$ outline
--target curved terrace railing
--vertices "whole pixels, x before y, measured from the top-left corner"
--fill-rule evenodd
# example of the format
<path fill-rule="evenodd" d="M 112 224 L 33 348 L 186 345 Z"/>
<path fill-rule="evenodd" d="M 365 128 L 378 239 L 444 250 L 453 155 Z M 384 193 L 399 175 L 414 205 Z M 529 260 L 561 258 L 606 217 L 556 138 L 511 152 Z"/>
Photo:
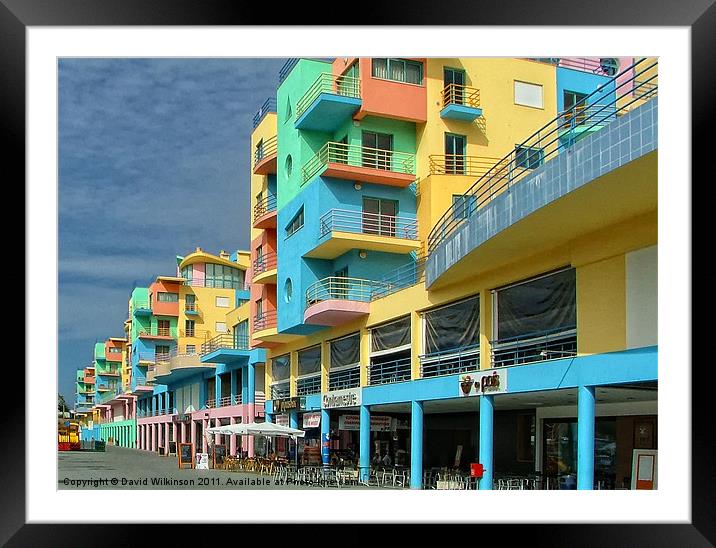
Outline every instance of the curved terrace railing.
<path fill-rule="evenodd" d="M 264 272 L 277 268 L 277 254 L 274 252 L 267 252 L 260 257 L 256 258 L 253 263 L 253 275 L 255 276 Z"/>
<path fill-rule="evenodd" d="M 323 237 L 335 231 L 384 236 L 414 240 L 418 239 L 418 227 L 416 218 L 369 213 L 356 210 L 331 209 L 320 218 L 320 232 L 319 237 Z"/>
<path fill-rule="evenodd" d="M 428 237 L 428 253 L 431 253 L 473 215 L 501 193 L 508 190 L 525 176 L 564 150 L 570 147 L 582 137 L 599 130 L 607 125 L 609 121 L 627 112 L 638 101 L 648 100 L 656 96 L 658 87 L 656 70 L 658 62 L 641 59 L 614 77 L 539 129 L 500 160 L 474 183 L 464 194 L 465 200 L 461 202 L 459 216 L 451 206 L 438 221 Z M 613 86 L 614 99 L 605 99 L 601 94 L 611 92 Z"/>
<path fill-rule="evenodd" d="M 254 221 L 260 218 L 269 213 L 276 211 L 277 207 L 277 200 L 275 195 L 268 195 L 258 200 L 254 207 Z"/>
<path fill-rule="evenodd" d="M 414 154 L 396 151 L 379 149 L 357 145 L 335 142 L 325 143 L 321 148 L 302 168 L 302 184 L 306 183 L 318 173 L 329 163 L 345 164 L 351 166 L 382 170 L 415 175 L 415 158 Z"/>
<path fill-rule="evenodd" d="M 321 73 L 297 102 L 295 116 L 297 120 L 319 96 L 324 93 L 356 98 L 360 98 L 360 79 L 355 77 L 347 76 L 335 75 L 331 73 Z"/>
<path fill-rule="evenodd" d="M 376 287 L 382 286 L 382 283 L 376 281 L 356 278 L 338 277 L 333 276 L 322 279 L 315 282 L 306 288 L 306 307 L 324 301 L 333 299 L 366 302 L 370 302 L 372 293 Z"/>
<path fill-rule="evenodd" d="M 200 353 L 202 356 L 213 352 L 220 349 L 239 349 L 244 350 L 249 348 L 248 336 L 235 336 L 225 333 L 216 336 L 201 345 L 201 351 Z"/>
<path fill-rule="evenodd" d="M 253 118 L 253 128 L 255 129 L 266 115 L 271 112 L 277 112 L 277 105 L 275 97 L 268 97 L 257 112 Z"/>
<path fill-rule="evenodd" d="M 261 146 L 257 147 L 254 151 L 254 168 L 262 161 L 267 158 L 273 155 L 277 155 L 277 136 L 273 136 L 269 138 L 262 141 Z"/>
<path fill-rule="evenodd" d="M 283 82 L 283 81 L 288 75 L 298 62 L 300 58 L 289 58 L 279 71 L 279 83 Z"/>
<path fill-rule="evenodd" d="M 480 108 L 480 90 L 476 88 L 452 83 L 445 86 L 441 92 L 442 104 L 443 108 L 451 104 L 461 105 L 474 108 Z"/>
<path fill-rule="evenodd" d="M 277 325 L 277 314 L 275 310 L 270 310 L 264 312 L 260 314 L 255 315 L 253 319 L 253 327 L 254 331 L 258 331 L 271 328 L 275 328 Z"/>

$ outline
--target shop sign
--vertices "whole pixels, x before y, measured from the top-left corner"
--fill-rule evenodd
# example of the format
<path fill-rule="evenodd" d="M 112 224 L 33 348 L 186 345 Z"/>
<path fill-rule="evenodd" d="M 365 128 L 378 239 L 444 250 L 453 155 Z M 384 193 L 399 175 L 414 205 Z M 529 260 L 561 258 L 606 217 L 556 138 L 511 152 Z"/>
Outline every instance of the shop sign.
<path fill-rule="evenodd" d="M 321 412 L 313 412 L 309 413 L 303 413 L 303 428 L 316 428 L 320 426 L 321 416 Z"/>
<path fill-rule="evenodd" d="M 383 416 L 371 415 L 370 422 L 370 431 L 390 431 L 394 429 L 394 423 L 392 418 L 388 416 Z M 341 415 L 339 418 L 339 430 L 360 430 L 360 415 Z"/>
<path fill-rule="evenodd" d="M 361 400 L 362 388 L 353 388 L 351 389 L 338 390 L 322 395 L 322 409 L 329 409 L 360 406 Z"/>
<path fill-rule="evenodd" d="M 187 423 L 191 422 L 191 414 L 178 414 L 172 416 L 172 422 L 175 423 Z"/>
<path fill-rule="evenodd" d="M 486 395 L 507 392 L 507 370 L 491 370 L 493 371 L 482 373 L 473 373 L 460 375 L 458 392 L 460 396 L 467 396 Z"/>
<path fill-rule="evenodd" d="M 276 415 L 275 420 L 276 424 L 282 426 L 289 426 L 289 416 L 285 414 L 283 415 Z"/>
<path fill-rule="evenodd" d="M 285 413 L 291 411 L 295 411 L 304 410 L 306 407 L 306 397 L 292 397 L 294 398 L 279 399 L 273 401 L 274 413 Z"/>

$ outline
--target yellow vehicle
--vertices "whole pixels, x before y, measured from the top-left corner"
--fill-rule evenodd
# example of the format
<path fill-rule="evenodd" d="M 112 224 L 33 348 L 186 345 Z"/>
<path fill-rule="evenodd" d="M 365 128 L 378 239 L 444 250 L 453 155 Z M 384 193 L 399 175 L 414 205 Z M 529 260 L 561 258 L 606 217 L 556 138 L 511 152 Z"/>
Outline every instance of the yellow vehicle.
<path fill-rule="evenodd" d="M 70 419 L 58 417 L 58 450 L 70 450 L 79 449 L 80 446 L 79 421 L 75 419 Z"/>

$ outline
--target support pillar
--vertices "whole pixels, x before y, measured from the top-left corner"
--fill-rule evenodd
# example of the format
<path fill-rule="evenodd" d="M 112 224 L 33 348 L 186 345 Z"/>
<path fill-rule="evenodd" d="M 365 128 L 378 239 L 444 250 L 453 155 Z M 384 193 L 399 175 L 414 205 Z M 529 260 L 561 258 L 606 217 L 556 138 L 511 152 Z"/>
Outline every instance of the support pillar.
<path fill-rule="evenodd" d="M 198 452 L 199 449 L 200 448 L 196 447 L 196 423 L 197 422 L 192 419 L 191 423 L 190 432 L 191 440 L 190 438 L 190 443 L 194 444 L 194 452 Z"/>
<path fill-rule="evenodd" d="M 592 490 L 594 481 L 594 457 L 595 435 L 595 390 L 593 386 L 578 386 L 578 430 L 577 451 L 578 455 L 577 464 L 577 489 L 582 490 Z"/>
<path fill-rule="evenodd" d="M 423 433 L 424 413 L 422 401 L 411 401 L 411 470 L 410 489 L 422 489 L 423 465 Z"/>
<path fill-rule="evenodd" d="M 361 481 L 367 482 L 369 477 L 370 459 L 370 411 L 369 407 L 365 405 L 361 405 L 360 410 L 360 433 L 359 464 L 359 472 Z"/>
<path fill-rule="evenodd" d="M 483 466 L 483 476 L 479 481 L 479 490 L 492 490 L 493 486 L 493 433 L 494 411 L 494 396 L 490 395 L 482 395 L 480 398 L 480 404 L 479 419 L 480 423 L 479 442 L 479 454 L 480 462 Z"/>
<path fill-rule="evenodd" d="M 237 452 L 237 437 L 236 435 L 233 435 L 229 436 L 229 454 L 232 456 L 236 456 Z M 233 416 L 230 419 L 230 424 L 232 425 L 236 424 L 236 420 Z"/>
<path fill-rule="evenodd" d="M 255 364 L 249 363 L 246 370 L 246 399 L 242 400 L 247 406 L 247 417 L 249 423 L 254 422 L 255 414 Z M 247 443 L 249 456 L 253 457 L 255 455 L 254 436 L 248 436 Z M 243 374 L 242 376 L 242 385 L 243 383 Z"/>
<path fill-rule="evenodd" d="M 165 450 L 164 454 L 167 455 L 169 454 L 170 429 L 170 423 L 166 422 L 164 426 L 165 436 Z"/>
<path fill-rule="evenodd" d="M 202 445 L 201 443 L 202 449 L 201 453 L 207 453 L 208 451 L 208 446 L 206 434 L 209 423 L 210 425 L 210 420 L 202 419 Z"/>
<path fill-rule="evenodd" d="M 156 453 L 156 447 L 157 442 L 156 437 L 156 431 L 155 424 L 150 425 L 151 431 L 151 450 Z"/>
<path fill-rule="evenodd" d="M 219 434 L 215 434 L 215 436 L 214 440 L 215 444 L 220 444 L 221 442 L 221 437 L 223 437 Z M 216 418 L 215 421 L 215 425 L 216 427 L 220 427 L 221 426 L 221 422 L 219 418 Z"/>
<path fill-rule="evenodd" d="M 330 464 L 330 411 L 327 409 L 321 409 L 321 459 L 324 467 L 328 467 Z"/>
<path fill-rule="evenodd" d="M 236 398 L 238 394 L 238 384 L 237 377 L 239 373 L 236 369 L 230 371 L 230 388 L 231 404 L 234 405 Z"/>
<path fill-rule="evenodd" d="M 222 389 L 222 384 L 220 375 L 216 374 L 214 378 L 215 378 L 215 391 L 214 395 L 215 403 L 215 407 L 219 407 L 220 405 Z"/>

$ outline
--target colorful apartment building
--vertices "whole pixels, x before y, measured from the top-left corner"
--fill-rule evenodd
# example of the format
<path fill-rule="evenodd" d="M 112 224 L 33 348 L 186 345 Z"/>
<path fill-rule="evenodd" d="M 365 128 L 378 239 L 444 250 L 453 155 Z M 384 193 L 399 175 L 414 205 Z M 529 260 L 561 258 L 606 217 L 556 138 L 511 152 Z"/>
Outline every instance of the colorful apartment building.
<path fill-rule="evenodd" d="M 267 349 L 267 419 L 307 429 L 304 453 L 326 460 L 329 450 L 357 452 L 364 474 L 372 460 L 386 455 L 410 468 L 410 486 L 419 488 L 434 468 L 480 462 L 485 471 L 479 487 L 490 489 L 498 477 L 535 472 L 584 489 L 631 487 L 634 450 L 656 450 L 657 369 L 656 308 L 657 133 L 656 62 L 649 59 L 337 59 L 332 62 L 297 59 L 284 71 L 276 96 L 275 114 L 261 114 L 253 133 L 252 342 Z"/>
<path fill-rule="evenodd" d="M 355 458 L 364 479 L 372 463 L 385 458 L 404 467 L 404 484 L 420 489 L 433 480 L 433 470 L 483 464 L 479 488 L 489 490 L 511 475 L 537 474 L 564 488 L 642 488 L 656 484 L 636 481 L 633 464 L 643 455 L 656 460 L 657 402 L 657 60 L 622 58 L 460 59 L 337 58 L 332 61 L 293 58 L 281 71 L 277 91 L 257 112 L 251 137 L 251 251 L 211 255 L 200 249 L 177 260 L 177 272 L 132 292 L 125 329 L 124 375 L 118 395 L 102 396 L 111 344 L 95 347 L 98 407 L 121 398 L 137 426 L 135 447 L 167 454 L 175 441 L 188 441 L 205 451 L 207 427 L 261 419 L 307 429 L 298 449 L 304 462 L 327 463 L 333 455 Z M 255 454 L 254 440 L 215 437 L 233 453 Z M 280 441 L 274 449 L 287 453 L 291 448 Z"/>

